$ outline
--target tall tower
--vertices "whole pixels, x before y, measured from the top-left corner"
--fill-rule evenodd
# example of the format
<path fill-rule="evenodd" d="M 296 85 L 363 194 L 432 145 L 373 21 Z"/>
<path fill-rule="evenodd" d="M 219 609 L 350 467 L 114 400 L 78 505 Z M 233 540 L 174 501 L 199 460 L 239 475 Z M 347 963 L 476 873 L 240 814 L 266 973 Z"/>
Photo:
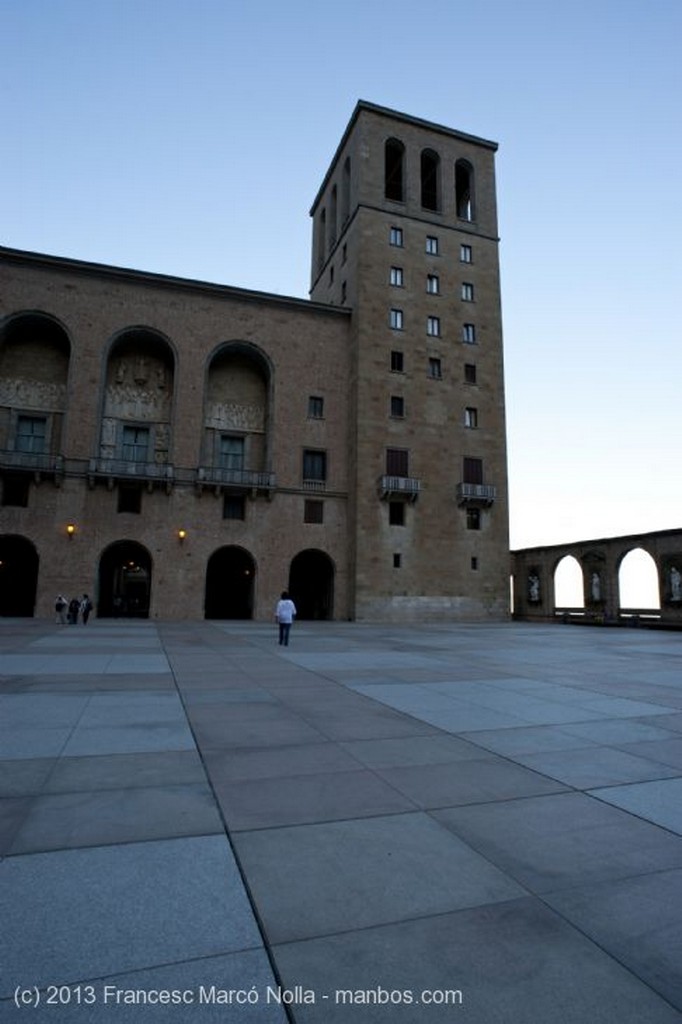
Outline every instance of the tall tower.
<path fill-rule="evenodd" d="M 313 205 L 312 300 L 353 308 L 350 411 L 349 569 L 355 588 L 350 600 L 357 619 L 391 620 L 504 618 L 508 614 L 509 564 L 505 417 L 494 159 L 497 144 L 361 101 L 356 108 Z"/>

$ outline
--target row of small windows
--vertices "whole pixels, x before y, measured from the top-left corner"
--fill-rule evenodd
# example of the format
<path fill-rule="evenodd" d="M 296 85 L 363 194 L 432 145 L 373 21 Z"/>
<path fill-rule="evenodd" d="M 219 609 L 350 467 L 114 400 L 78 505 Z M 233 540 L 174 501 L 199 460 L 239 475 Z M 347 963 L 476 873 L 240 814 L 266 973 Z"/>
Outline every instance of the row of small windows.
<path fill-rule="evenodd" d="M 405 327 L 405 321 L 403 309 L 392 307 L 389 311 L 389 326 L 392 330 L 399 331 L 403 331 Z M 436 316 L 427 316 L 426 325 L 426 334 L 430 337 L 442 337 L 442 331 L 441 318 Z M 472 323 L 466 323 L 462 325 L 461 334 L 462 341 L 467 344 L 475 344 L 477 339 L 476 336 L 476 325 Z"/>
<path fill-rule="evenodd" d="M 405 202 L 407 189 L 406 172 L 406 152 L 404 144 L 396 138 L 390 138 L 385 142 L 384 157 L 384 194 L 386 199 L 398 202 Z M 420 199 L 422 208 L 433 211 L 440 211 L 442 206 L 441 185 L 441 162 L 439 154 L 432 148 L 423 149 L 420 155 Z M 474 195 L 474 171 L 470 161 L 460 159 L 455 162 L 453 180 L 456 214 L 459 219 L 470 221 L 475 220 Z"/>
<path fill-rule="evenodd" d="M 399 350 L 392 350 L 390 354 L 390 368 L 393 373 L 404 373 L 404 353 Z M 441 379 L 443 375 L 441 358 L 436 357 L 429 357 L 427 366 L 428 368 L 428 376 L 435 379 Z M 464 363 L 464 382 L 468 384 L 477 384 L 477 366 L 473 363 Z"/>
<path fill-rule="evenodd" d="M 392 225 L 389 229 L 389 244 L 396 248 L 404 248 L 404 232 L 402 228 Z M 434 256 L 440 256 L 440 245 L 438 236 L 434 235 L 427 235 L 425 238 L 424 250 L 427 255 Z M 473 263 L 473 248 L 471 244 L 461 243 L 459 256 L 460 262 L 469 264 Z"/>
<path fill-rule="evenodd" d="M 406 414 L 405 400 L 403 396 L 392 395 L 390 398 L 390 414 L 392 418 L 404 418 Z M 477 429 L 479 425 L 478 409 L 474 407 L 465 407 L 464 412 L 463 421 L 465 428 L 472 429 Z"/>
<path fill-rule="evenodd" d="M 414 506 L 409 506 L 403 501 L 392 501 L 388 503 L 388 517 L 389 525 L 403 527 L 407 526 L 407 520 L 408 514 L 415 515 Z M 466 527 L 470 530 L 481 530 L 482 518 L 481 510 L 477 508 L 466 508 Z M 400 567 L 400 561 L 393 566 Z"/>

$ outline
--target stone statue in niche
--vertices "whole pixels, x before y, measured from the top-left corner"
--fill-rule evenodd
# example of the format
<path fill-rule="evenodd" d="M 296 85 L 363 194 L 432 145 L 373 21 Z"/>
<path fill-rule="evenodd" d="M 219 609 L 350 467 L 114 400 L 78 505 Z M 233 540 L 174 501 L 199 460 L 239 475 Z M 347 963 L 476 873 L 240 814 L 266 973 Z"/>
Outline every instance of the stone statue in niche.
<path fill-rule="evenodd" d="M 539 603 L 541 594 L 540 587 L 540 579 L 536 572 L 530 572 L 528 579 L 528 597 L 530 602 L 535 603 Z"/>
<path fill-rule="evenodd" d="M 149 378 L 149 370 L 148 361 L 145 356 L 140 356 L 135 360 L 134 375 L 134 380 L 137 385 L 142 386 L 146 384 Z"/>
<path fill-rule="evenodd" d="M 594 571 L 591 575 L 590 584 L 590 591 L 592 600 L 596 602 L 601 601 L 601 578 L 598 572 Z"/>
<path fill-rule="evenodd" d="M 676 566 L 672 565 L 669 571 L 670 600 L 674 602 L 678 602 L 682 601 L 682 575 Z"/>

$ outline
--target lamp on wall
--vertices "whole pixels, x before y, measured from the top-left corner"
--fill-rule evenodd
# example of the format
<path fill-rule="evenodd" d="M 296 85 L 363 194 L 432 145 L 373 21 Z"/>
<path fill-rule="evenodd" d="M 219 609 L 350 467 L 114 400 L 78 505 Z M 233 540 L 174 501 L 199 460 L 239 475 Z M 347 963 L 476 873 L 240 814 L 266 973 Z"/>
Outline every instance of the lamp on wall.
<path fill-rule="evenodd" d="M 187 535 L 187 531 L 183 528 L 179 528 L 177 532 L 178 539 L 181 544 L 185 539 Z"/>
<path fill-rule="evenodd" d="M 76 527 L 74 523 L 69 522 L 66 527 L 66 532 L 69 539 L 72 539 L 76 531 Z"/>

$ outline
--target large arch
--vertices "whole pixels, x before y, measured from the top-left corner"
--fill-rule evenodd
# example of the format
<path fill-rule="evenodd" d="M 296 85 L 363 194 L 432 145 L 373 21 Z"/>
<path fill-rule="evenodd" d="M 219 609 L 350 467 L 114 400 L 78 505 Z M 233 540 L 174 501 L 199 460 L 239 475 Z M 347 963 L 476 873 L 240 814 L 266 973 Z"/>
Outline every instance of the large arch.
<path fill-rule="evenodd" d="M 131 326 L 121 331 L 112 339 L 106 357 L 103 392 L 101 402 L 101 429 L 98 455 L 105 468 L 113 463 L 130 468 L 134 464 L 141 470 L 144 465 L 154 476 L 171 463 L 173 406 L 176 356 L 170 341 L 157 330 L 143 326 Z"/>
<path fill-rule="evenodd" d="M 386 199 L 403 203 L 405 199 L 405 146 L 399 139 L 390 138 L 385 141 L 384 152 L 384 194 Z"/>
<path fill-rule="evenodd" d="M 208 483 L 241 489 L 245 492 L 252 488 L 266 486 L 270 457 L 270 431 L 273 379 L 272 365 L 261 349 L 249 342 L 231 341 L 222 344 L 210 355 L 206 370 L 204 417 L 200 479 Z"/>
<path fill-rule="evenodd" d="M 71 343 L 63 325 L 52 316 L 38 311 L 25 311 L 11 315 L 0 328 L 0 461 L 4 470 L 33 471 L 53 468 L 55 456 L 61 452 L 66 406 Z"/>
<path fill-rule="evenodd" d="M 0 536 L 0 617 L 33 617 L 36 599 L 38 575 L 39 557 L 33 544 L 23 536 L 7 534 Z"/>
<path fill-rule="evenodd" d="M 641 546 L 629 550 L 620 561 L 618 567 L 618 609 L 660 610 L 661 606 L 658 570 L 654 558 Z"/>
<path fill-rule="evenodd" d="M 315 549 L 307 549 L 298 553 L 291 562 L 289 577 L 289 590 L 297 609 L 297 618 L 307 620 L 327 620 L 333 618 L 335 566 L 332 560 L 325 552 Z"/>
<path fill-rule="evenodd" d="M 249 619 L 253 618 L 255 590 L 256 564 L 250 553 L 239 546 L 231 545 L 218 548 L 207 561 L 204 610 L 206 619 Z"/>
<path fill-rule="evenodd" d="M 113 543 L 105 549 L 100 558 L 98 580 L 97 613 L 99 618 L 114 617 L 125 617 L 148 618 L 150 605 L 152 576 L 152 559 L 148 550 L 141 544 L 127 539 Z"/>
<path fill-rule="evenodd" d="M 583 570 L 577 559 L 571 555 L 566 555 L 556 564 L 553 575 L 554 581 L 554 607 L 559 609 L 566 608 L 584 608 L 585 604 Z"/>

